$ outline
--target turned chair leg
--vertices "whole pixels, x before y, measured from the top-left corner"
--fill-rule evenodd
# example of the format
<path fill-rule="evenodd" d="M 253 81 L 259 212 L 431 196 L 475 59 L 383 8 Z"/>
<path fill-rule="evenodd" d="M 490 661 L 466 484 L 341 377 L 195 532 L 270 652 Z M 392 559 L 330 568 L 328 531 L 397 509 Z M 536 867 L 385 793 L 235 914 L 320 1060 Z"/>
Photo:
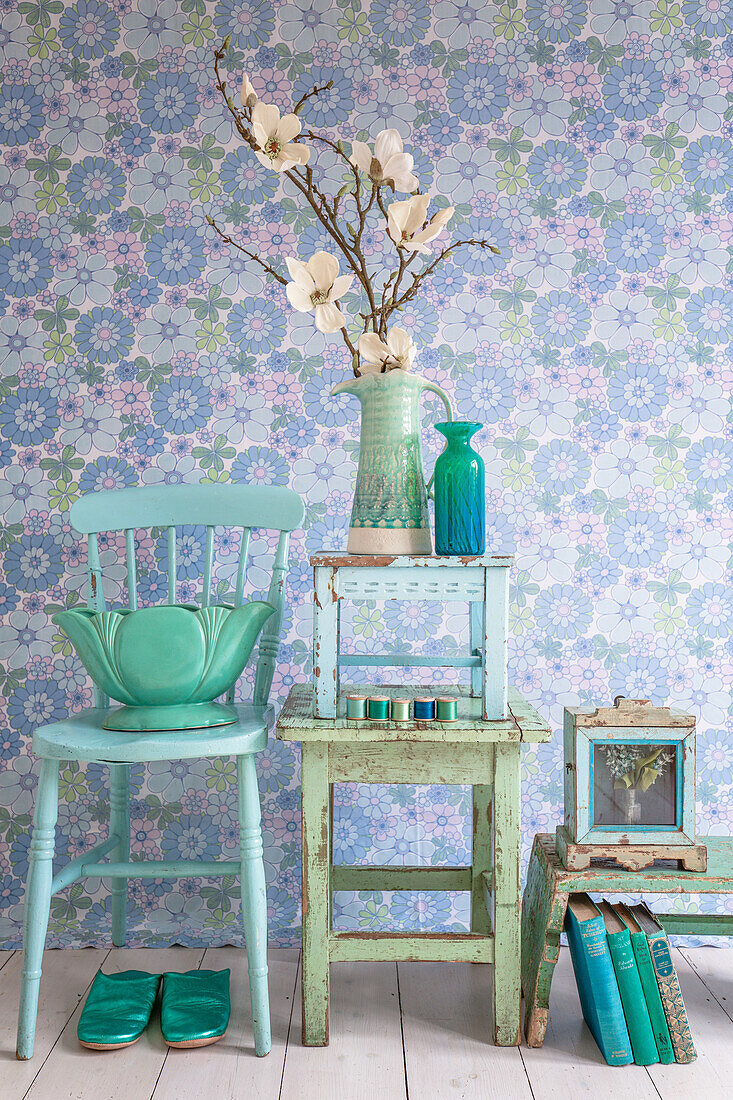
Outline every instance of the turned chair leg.
<path fill-rule="evenodd" d="M 50 910 L 55 832 L 58 810 L 59 761 L 43 758 L 35 802 L 33 831 L 30 845 L 29 866 L 26 890 L 23 935 L 22 979 L 18 1023 L 16 1057 L 22 1060 L 29 1059 L 33 1055 L 42 962 Z"/>
<path fill-rule="evenodd" d="M 110 765 L 110 834 L 118 837 L 118 843 L 112 854 L 112 858 L 120 863 L 129 861 L 130 839 L 129 789 L 130 765 Z M 113 878 L 111 888 L 112 935 L 113 944 L 117 947 L 124 947 L 126 934 L 126 915 L 128 878 Z"/>
<path fill-rule="evenodd" d="M 267 906 L 259 795 L 254 757 L 246 754 L 237 758 L 238 767 L 242 910 L 247 956 L 255 1047 L 256 1056 L 264 1056 L 270 1052 L 271 1046 L 267 953 Z"/>

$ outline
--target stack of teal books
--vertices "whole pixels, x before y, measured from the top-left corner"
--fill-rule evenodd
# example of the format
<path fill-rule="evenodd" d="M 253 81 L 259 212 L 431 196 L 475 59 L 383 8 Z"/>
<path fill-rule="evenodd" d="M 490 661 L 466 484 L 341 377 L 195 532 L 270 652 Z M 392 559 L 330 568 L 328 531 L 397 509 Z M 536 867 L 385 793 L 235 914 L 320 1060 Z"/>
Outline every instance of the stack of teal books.
<path fill-rule="evenodd" d="M 597 904 L 586 894 L 573 894 L 569 898 L 565 926 L 584 1019 L 609 1065 L 668 1063 L 687 1063 L 696 1059 L 696 1053 L 666 933 L 655 915 L 643 903 L 631 907 L 602 901 Z"/>

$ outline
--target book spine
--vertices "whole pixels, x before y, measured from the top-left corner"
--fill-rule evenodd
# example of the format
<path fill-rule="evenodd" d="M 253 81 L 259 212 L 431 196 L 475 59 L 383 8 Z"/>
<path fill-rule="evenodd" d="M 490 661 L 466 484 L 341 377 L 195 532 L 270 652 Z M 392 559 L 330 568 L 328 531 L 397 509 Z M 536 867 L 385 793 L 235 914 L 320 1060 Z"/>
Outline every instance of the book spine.
<path fill-rule="evenodd" d="M 630 935 L 644 996 L 661 1063 L 670 1064 L 676 1061 L 666 1017 L 662 1002 L 646 935 L 642 932 L 635 932 Z"/>
<path fill-rule="evenodd" d="M 659 1062 L 659 1056 L 645 1000 L 630 938 L 630 932 L 626 931 L 608 934 L 608 944 L 615 973 L 635 1063 L 641 1065 L 649 1065 Z"/>
<path fill-rule="evenodd" d="M 599 1045 L 609 1065 L 626 1065 L 634 1059 L 607 940 L 603 919 L 600 915 L 597 919 L 583 922 L 580 926 L 581 945 L 585 956 L 589 980 L 588 994 L 594 1002 L 599 1032 Z"/>
<path fill-rule="evenodd" d="M 667 1020 L 676 1061 L 680 1063 L 689 1063 L 696 1059 L 697 1053 L 693 1042 L 677 976 L 672 962 L 666 933 L 649 938 L 650 951 L 661 998 Z"/>

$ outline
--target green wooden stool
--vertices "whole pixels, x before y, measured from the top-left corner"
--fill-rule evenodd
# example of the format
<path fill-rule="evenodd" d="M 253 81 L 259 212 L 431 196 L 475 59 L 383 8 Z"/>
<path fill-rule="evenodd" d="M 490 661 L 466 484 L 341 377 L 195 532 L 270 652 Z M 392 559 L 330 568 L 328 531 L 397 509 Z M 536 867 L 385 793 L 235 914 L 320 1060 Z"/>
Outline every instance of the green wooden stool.
<path fill-rule="evenodd" d="M 517 1045 L 520 1040 L 520 926 L 519 921 L 520 775 L 521 743 L 549 740 L 548 724 L 515 692 L 508 690 L 508 717 L 489 721 L 482 717 L 483 701 L 466 690 L 455 689 L 459 717 L 455 723 L 346 720 L 344 697 L 339 698 L 336 718 L 315 718 L 315 686 L 298 684 L 292 688 L 277 725 L 278 738 L 302 743 L 303 880 L 303 1044 L 326 1045 L 329 1032 L 329 965 L 332 960 L 425 961 L 443 960 L 494 963 L 494 1042 L 499 1045 Z M 444 784 L 473 785 L 473 854 L 471 867 L 392 867 L 334 866 L 332 850 L 333 784 L 338 782 Z M 332 891 L 383 890 L 470 890 L 473 899 L 470 933 L 339 932 L 332 929 Z M 360 691 L 414 697 L 426 688 L 360 687 Z"/>

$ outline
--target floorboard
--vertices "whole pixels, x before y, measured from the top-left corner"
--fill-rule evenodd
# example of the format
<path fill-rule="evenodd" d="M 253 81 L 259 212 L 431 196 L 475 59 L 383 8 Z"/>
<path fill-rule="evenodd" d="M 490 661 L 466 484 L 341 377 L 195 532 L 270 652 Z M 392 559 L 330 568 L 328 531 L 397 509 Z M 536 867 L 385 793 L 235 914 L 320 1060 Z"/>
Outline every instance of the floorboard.
<path fill-rule="evenodd" d="M 331 966 L 331 1002 L 330 1043 L 328 1048 L 301 1046 L 300 989 L 298 985 L 282 1085 L 281 1100 L 303 1100 L 306 1096 L 324 1100 L 406 1100 L 406 1095 L 396 967 L 395 963 L 342 963 Z M 413 1100 L 429 1100 L 418 1096 Z"/>
<path fill-rule="evenodd" d="M 680 1100 L 680 1097 L 701 1098 L 705 1100 L 728 1100 L 733 1094 L 733 1023 L 717 998 L 724 996 L 726 987 L 730 998 L 733 994 L 733 951 L 713 948 L 701 948 L 686 953 L 695 960 L 694 968 L 680 950 L 672 952 L 698 1056 L 696 1061 L 687 1065 L 658 1065 L 649 1067 L 649 1073 L 664 1100 Z"/>
<path fill-rule="evenodd" d="M 532 1049 L 522 1046 L 522 1057 L 526 1067 L 535 1100 L 578 1100 L 592 1096 L 603 1098 L 613 1095 L 613 1100 L 644 1100 L 660 1096 L 645 1068 L 633 1065 L 621 1068 L 611 1068 L 606 1063 L 582 1018 L 578 995 L 568 949 L 563 947 L 554 973 L 551 990 L 549 1022 L 544 1047 Z"/>
<path fill-rule="evenodd" d="M 109 1052 L 96 1052 L 80 1047 L 76 1035 L 76 1026 L 81 1007 L 70 1019 L 27 1094 L 27 1100 L 150 1100 L 168 1052 L 160 1032 L 158 1010 L 154 1010 L 152 1021 L 139 1041 L 123 1049 Z M 197 969 L 203 960 L 204 950 L 175 947 L 166 949 L 115 949 L 108 954 L 104 967 L 106 973 L 135 969 L 156 973 Z"/>
<path fill-rule="evenodd" d="M 436 963 L 399 963 L 398 968 L 408 1092 L 409 1098 L 437 1100 L 527 1100 L 532 1094 L 518 1047 L 496 1048 L 490 1042 L 491 1020 L 492 966 L 440 962 Z"/>
<path fill-rule="evenodd" d="M 299 955 L 299 950 L 270 952 L 269 968 L 272 1038 L 272 1051 L 266 1058 L 256 1058 L 254 1052 L 251 1013 L 245 953 L 236 948 L 207 950 L 201 968 L 218 969 L 230 968 L 232 972 L 230 987 L 232 1007 L 230 1024 L 224 1039 L 209 1050 L 170 1050 L 153 1094 L 154 1100 L 205 1100 L 209 1097 L 219 1100 L 275 1100 L 279 1095 L 295 993 Z M 206 1094 L 202 1096 L 202 1054 L 206 1062 Z"/>
<path fill-rule="evenodd" d="M 71 951 L 51 950 L 44 953 L 34 1058 L 19 1063 L 15 1056 L 17 1018 L 20 988 L 22 955 L 20 951 L 11 953 L 0 972 L 0 1092 L 1 1100 L 21 1100 L 43 1066 L 64 1028 L 84 996 L 96 972 L 108 955 L 108 950 L 87 949 Z"/>
<path fill-rule="evenodd" d="M 336 964 L 332 967 L 331 1044 L 326 1048 L 302 1048 L 297 950 L 272 950 L 270 956 L 273 1050 L 266 1059 L 254 1058 L 245 953 L 233 948 L 202 950 L 174 948 L 165 950 L 52 950 L 45 954 L 35 1058 L 22 1064 L 14 1058 L 16 1017 L 20 980 L 21 952 L 0 952 L 0 1100 L 317 1100 L 548 1100 L 578 1100 L 592 1096 L 629 1100 L 728 1100 L 733 1094 L 733 950 L 708 948 L 676 950 L 675 959 L 699 1057 L 692 1065 L 608 1068 L 582 1020 L 569 954 L 563 948 L 553 979 L 550 1021 L 544 1048 L 496 1048 L 488 1042 L 492 968 L 450 963 Z M 232 1016 L 230 1028 L 222 1043 L 192 1051 L 169 1051 L 163 1042 L 156 1016 L 141 1041 L 125 1050 L 105 1054 L 82 1050 L 75 1037 L 81 1003 L 100 964 L 107 971 L 137 968 L 149 971 L 232 968 Z"/>
<path fill-rule="evenodd" d="M 9 950 L 5 951 L 0 951 L 0 971 L 11 960 L 16 953 L 14 950 Z"/>
<path fill-rule="evenodd" d="M 733 950 L 725 948 L 706 947 L 693 949 L 683 948 L 680 953 L 695 972 L 733 1023 Z"/>

